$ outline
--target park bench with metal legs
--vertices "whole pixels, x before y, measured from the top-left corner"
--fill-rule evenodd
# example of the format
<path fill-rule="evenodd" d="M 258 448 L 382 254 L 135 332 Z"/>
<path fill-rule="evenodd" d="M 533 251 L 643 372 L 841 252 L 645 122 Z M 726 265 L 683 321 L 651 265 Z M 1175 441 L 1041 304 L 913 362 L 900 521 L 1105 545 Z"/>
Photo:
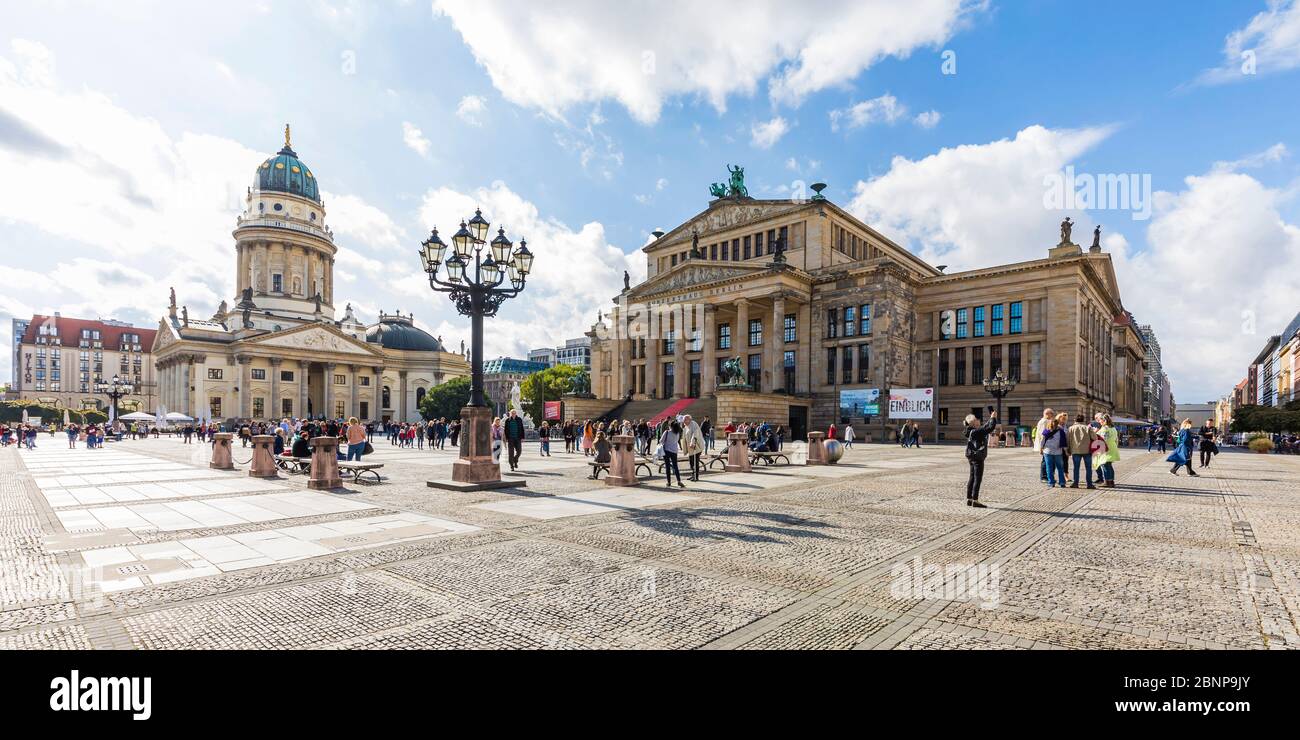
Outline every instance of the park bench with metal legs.
<path fill-rule="evenodd" d="M 337 464 L 341 474 L 346 473 L 350 473 L 354 480 L 360 480 L 361 476 L 365 474 L 371 475 L 376 483 L 382 482 L 382 478 L 378 471 L 384 467 L 384 463 L 369 463 L 354 461 L 339 461 Z"/>
<path fill-rule="evenodd" d="M 290 473 L 307 473 L 310 471 L 311 461 L 311 457 L 296 457 L 280 455 L 275 457 L 276 465 L 280 469 Z"/>
<path fill-rule="evenodd" d="M 588 461 L 587 463 L 592 469 L 592 473 L 588 478 L 594 480 L 598 480 L 601 471 L 608 473 L 611 463 L 603 462 Z M 634 473 L 639 474 L 643 471 L 648 478 L 651 474 L 650 458 L 636 460 L 634 468 Z"/>
<path fill-rule="evenodd" d="M 788 456 L 782 452 L 762 451 L 750 450 L 750 464 L 753 465 L 761 460 L 764 464 L 769 466 L 781 464 L 789 465 L 791 462 Z"/>

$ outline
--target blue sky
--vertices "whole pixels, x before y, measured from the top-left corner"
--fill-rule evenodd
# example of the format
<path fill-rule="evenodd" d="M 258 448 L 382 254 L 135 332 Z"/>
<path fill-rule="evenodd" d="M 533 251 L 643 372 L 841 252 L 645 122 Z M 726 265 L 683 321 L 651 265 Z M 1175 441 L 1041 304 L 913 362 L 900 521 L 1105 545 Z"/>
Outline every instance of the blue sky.
<path fill-rule="evenodd" d="M 455 346 L 467 327 L 424 283 L 411 251 L 433 222 L 447 230 L 476 203 L 540 254 L 534 285 L 490 326 L 489 354 L 516 354 L 579 334 L 618 289 L 622 268 L 644 275 L 639 249 L 653 228 L 674 226 L 707 206 L 709 183 L 726 179 L 725 164 L 744 164 L 752 196 L 787 197 L 802 182 L 826 181 L 828 196 L 933 262 L 962 269 L 1044 256 L 1065 214 L 1077 220 L 1076 242 L 1100 222 L 1119 271 L 1125 306 L 1159 332 L 1178 399 L 1195 403 L 1226 394 L 1265 339 L 1300 310 L 1300 242 L 1295 97 L 1300 75 L 1300 10 L 1294 2 L 1151 3 L 933 0 L 785 3 L 266 2 L 5 5 L 0 15 L 0 242 L 10 274 L 0 298 L 0 320 L 51 311 L 153 324 L 164 309 L 168 286 L 200 316 L 234 293 L 231 227 L 256 163 L 280 147 L 284 122 L 292 122 L 295 148 L 321 179 L 340 252 L 336 292 L 366 319 L 380 309 L 402 309 Z M 1135 220 L 1127 209 L 1045 209 L 1043 177 L 1068 165 L 1083 174 L 1149 174 L 1155 205 L 1150 219 Z"/>

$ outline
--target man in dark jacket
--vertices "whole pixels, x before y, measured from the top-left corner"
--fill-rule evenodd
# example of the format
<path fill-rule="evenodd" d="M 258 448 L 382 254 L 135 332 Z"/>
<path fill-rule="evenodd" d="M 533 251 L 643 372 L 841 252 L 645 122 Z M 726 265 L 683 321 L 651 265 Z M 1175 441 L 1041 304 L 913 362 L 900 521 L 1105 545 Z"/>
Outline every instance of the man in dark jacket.
<path fill-rule="evenodd" d="M 978 499 L 988 448 L 988 439 L 996 425 L 996 412 L 990 407 L 988 421 L 981 426 L 977 426 L 979 420 L 975 415 L 969 414 L 965 417 L 966 455 L 970 468 L 967 490 L 967 505 L 979 508 L 987 508 Z"/>
<path fill-rule="evenodd" d="M 522 444 L 525 434 L 524 422 L 512 408 L 504 424 L 503 433 L 508 446 L 508 460 L 511 470 L 517 470 L 522 448 Z"/>

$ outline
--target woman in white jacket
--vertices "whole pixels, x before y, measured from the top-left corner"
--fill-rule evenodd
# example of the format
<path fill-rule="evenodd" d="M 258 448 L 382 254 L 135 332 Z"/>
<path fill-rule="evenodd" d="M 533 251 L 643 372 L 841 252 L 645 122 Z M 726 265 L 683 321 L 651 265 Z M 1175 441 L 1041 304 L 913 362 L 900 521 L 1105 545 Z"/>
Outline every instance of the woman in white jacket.
<path fill-rule="evenodd" d="M 851 423 L 845 425 L 843 433 L 843 440 L 846 448 L 850 448 L 853 446 L 853 442 L 855 438 L 855 433 Z"/>
<path fill-rule="evenodd" d="M 688 457 L 691 472 L 690 479 L 698 482 L 701 467 L 700 460 L 706 444 L 701 430 L 699 426 L 690 415 L 685 415 L 683 419 L 682 450 Z"/>

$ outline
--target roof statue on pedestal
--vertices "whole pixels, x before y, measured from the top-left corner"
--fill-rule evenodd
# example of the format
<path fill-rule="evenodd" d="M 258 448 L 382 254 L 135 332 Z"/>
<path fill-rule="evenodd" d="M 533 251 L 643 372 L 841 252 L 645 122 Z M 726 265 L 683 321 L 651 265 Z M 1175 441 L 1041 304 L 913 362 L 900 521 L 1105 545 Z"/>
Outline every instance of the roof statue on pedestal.
<path fill-rule="evenodd" d="M 727 168 L 730 175 L 728 183 L 714 183 L 710 185 L 710 194 L 716 198 L 730 197 L 735 198 L 749 198 L 748 192 L 744 182 L 744 167 L 728 165 Z"/>
<path fill-rule="evenodd" d="M 1074 225 L 1069 216 L 1067 216 L 1061 223 L 1060 229 L 1061 237 L 1061 245 L 1071 244 L 1071 237 L 1073 225 Z"/>
<path fill-rule="evenodd" d="M 625 269 L 623 276 L 623 283 L 625 291 L 630 289 L 630 276 L 629 272 Z"/>
<path fill-rule="evenodd" d="M 1099 224 L 1095 229 L 1093 242 L 1089 249 L 1090 252 L 1100 252 L 1101 248 L 1100 241 L 1101 227 Z"/>
<path fill-rule="evenodd" d="M 188 326 L 189 322 L 188 309 L 186 305 L 181 308 L 182 318 L 182 322 L 183 326 Z"/>

